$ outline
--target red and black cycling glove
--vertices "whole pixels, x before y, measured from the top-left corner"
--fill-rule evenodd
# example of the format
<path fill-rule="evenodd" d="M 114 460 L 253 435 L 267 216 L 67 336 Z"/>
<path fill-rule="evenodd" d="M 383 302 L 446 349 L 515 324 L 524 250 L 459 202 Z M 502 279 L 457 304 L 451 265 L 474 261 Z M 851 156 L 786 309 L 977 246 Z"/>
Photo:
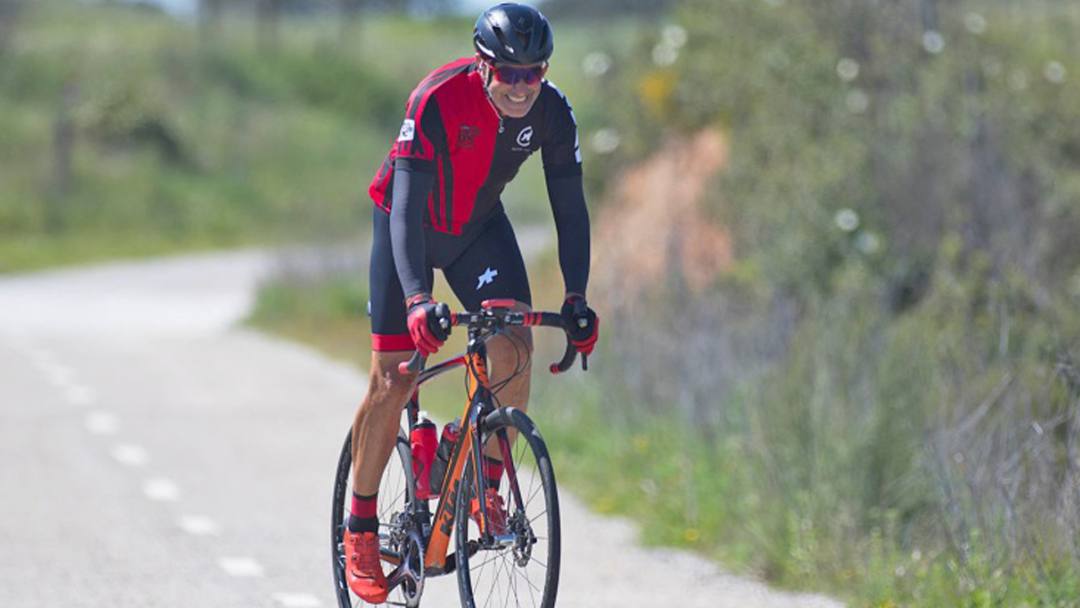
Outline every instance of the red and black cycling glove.
<path fill-rule="evenodd" d="M 591 354 L 598 339 L 599 327 L 599 319 L 594 311 L 588 306 L 584 296 L 577 294 L 571 294 L 566 299 L 561 309 L 561 314 L 573 345 L 580 354 L 587 355 Z"/>
<path fill-rule="evenodd" d="M 426 292 L 410 297 L 406 302 L 408 310 L 407 324 L 410 335 L 421 355 L 427 357 L 438 351 L 450 334 L 450 312 L 446 304 L 435 302 Z"/>

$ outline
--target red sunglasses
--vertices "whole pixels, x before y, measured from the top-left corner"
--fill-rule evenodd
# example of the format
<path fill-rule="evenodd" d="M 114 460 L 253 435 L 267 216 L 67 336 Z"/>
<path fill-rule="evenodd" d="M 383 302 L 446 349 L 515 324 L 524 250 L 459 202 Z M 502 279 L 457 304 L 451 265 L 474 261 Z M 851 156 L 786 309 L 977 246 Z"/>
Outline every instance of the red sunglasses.
<path fill-rule="evenodd" d="M 549 65 L 546 63 L 536 66 L 528 67 L 516 67 L 504 65 L 495 65 L 489 63 L 495 78 L 504 84 L 513 85 L 521 81 L 528 85 L 534 85 L 540 81 L 546 73 Z"/>

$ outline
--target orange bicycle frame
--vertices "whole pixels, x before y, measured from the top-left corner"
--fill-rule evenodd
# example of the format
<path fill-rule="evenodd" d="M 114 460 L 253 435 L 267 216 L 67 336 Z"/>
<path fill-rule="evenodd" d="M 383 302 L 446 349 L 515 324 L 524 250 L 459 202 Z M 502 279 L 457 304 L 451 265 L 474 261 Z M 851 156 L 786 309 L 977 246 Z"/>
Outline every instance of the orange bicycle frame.
<path fill-rule="evenodd" d="M 473 457 L 477 439 L 478 425 L 476 407 L 485 393 L 490 395 L 489 380 L 486 365 L 484 348 L 480 347 L 477 352 L 469 352 L 463 359 L 467 372 L 467 399 L 462 417 L 462 432 L 449 461 L 438 504 L 434 515 L 432 531 L 425 554 L 424 565 L 426 571 L 445 571 L 450 538 L 457 511 L 457 502 L 461 500 L 464 469 L 469 458 Z"/>

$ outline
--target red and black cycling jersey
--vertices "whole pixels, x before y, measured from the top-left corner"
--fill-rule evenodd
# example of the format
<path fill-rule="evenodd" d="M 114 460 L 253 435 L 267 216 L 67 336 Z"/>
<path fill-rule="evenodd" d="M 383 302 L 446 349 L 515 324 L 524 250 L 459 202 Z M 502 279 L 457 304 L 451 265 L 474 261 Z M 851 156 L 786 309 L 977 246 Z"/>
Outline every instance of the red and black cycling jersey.
<path fill-rule="evenodd" d="M 408 101 L 401 131 L 369 189 L 377 208 L 390 215 L 390 240 L 396 272 L 405 296 L 431 292 L 430 267 L 448 269 L 482 233 L 487 222 L 504 211 L 499 196 L 523 163 L 535 150 L 541 150 L 548 193 L 558 235 L 558 253 L 567 293 L 584 293 L 588 281 L 590 252 L 589 221 L 582 182 L 581 159 L 574 116 L 566 98 L 546 80 L 528 114 L 521 118 L 501 117 L 489 97 L 474 59 L 462 58 L 434 71 L 418 85 Z"/>
<path fill-rule="evenodd" d="M 523 162 L 535 151 L 540 150 L 547 179 L 581 175 L 581 158 L 574 115 L 564 95 L 548 81 L 543 81 L 539 95 L 530 112 L 523 118 L 501 117 L 488 97 L 475 58 L 465 57 L 438 68 L 421 81 L 408 100 L 405 119 L 397 139 L 370 185 L 369 192 L 376 205 L 389 212 L 392 206 L 394 169 L 405 166 L 411 170 L 434 174 L 436 179 L 428 199 L 428 209 L 423 223 L 437 232 L 460 236 L 471 222 L 483 222 L 498 206 L 500 196 L 507 183 L 514 178 Z"/>

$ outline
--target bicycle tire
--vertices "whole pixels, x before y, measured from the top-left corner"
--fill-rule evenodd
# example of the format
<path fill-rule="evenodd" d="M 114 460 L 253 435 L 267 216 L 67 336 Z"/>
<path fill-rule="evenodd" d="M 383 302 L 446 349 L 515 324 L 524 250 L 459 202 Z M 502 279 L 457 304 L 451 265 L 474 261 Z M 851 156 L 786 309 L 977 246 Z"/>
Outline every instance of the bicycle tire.
<path fill-rule="evenodd" d="M 514 547 L 478 549 L 470 556 L 470 542 L 478 543 L 479 529 L 470 515 L 472 495 L 475 491 L 472 460 L 467 464 L 455 515 L 456 537 L 457 575 L 462 607 L 467 608 L 482 606 L 524 606 L 546 608 L 554 608 L 558 586 L 561 542 L 557 485 L 546 445 L 531 419 L 521 410 L 507 407 L 499 409 L 486 417 L 481 425 L 482 445 L 495 438 L 500 429 L 516 429 L 517 438 L 511 450 L 525 508 L 525 512 L 519 512 L 510 493 L 509 482 L 504 473 L 499 493 L 507 506 L 509 526 L 515 537 Z M 518 545 L 528 537 L 530 531 L 536 539 L 535 543 L 527 543 L 529 556 L 524 565 L 519 560 L 525 547 Z M 524 571 L 529 565 L 538 566 L 533 572 L 542 572 L 542 588 Z M 542 494 L 543 511 L 538 512 L 538 494 Z"/>
<path fill-rule="evenodd" d="M 359 600 L 354 603 L 346 581 L 343 537 L 351 505 L 352 489 L 352 436 L 351 428 L 345 439 L 338 461 L 335 477 L 332 503 L 331 526 L 331 545 L 335 592 L 339 608 L 353 608 L 367 604 Z M 396 460 L 392 455 L 380 481 L 377 510 L 380 523 L 380 549 L 389 550 L 389 534 L 395 526 L 394 519 L 397 513 L 402 513 L 414 497 L 415 485 L 412 472 L 410 443 L 400 430 L 395 443 Z M 403 589 L 398 587 L 391 594 L 389 600 L 404 603 Z"/>

